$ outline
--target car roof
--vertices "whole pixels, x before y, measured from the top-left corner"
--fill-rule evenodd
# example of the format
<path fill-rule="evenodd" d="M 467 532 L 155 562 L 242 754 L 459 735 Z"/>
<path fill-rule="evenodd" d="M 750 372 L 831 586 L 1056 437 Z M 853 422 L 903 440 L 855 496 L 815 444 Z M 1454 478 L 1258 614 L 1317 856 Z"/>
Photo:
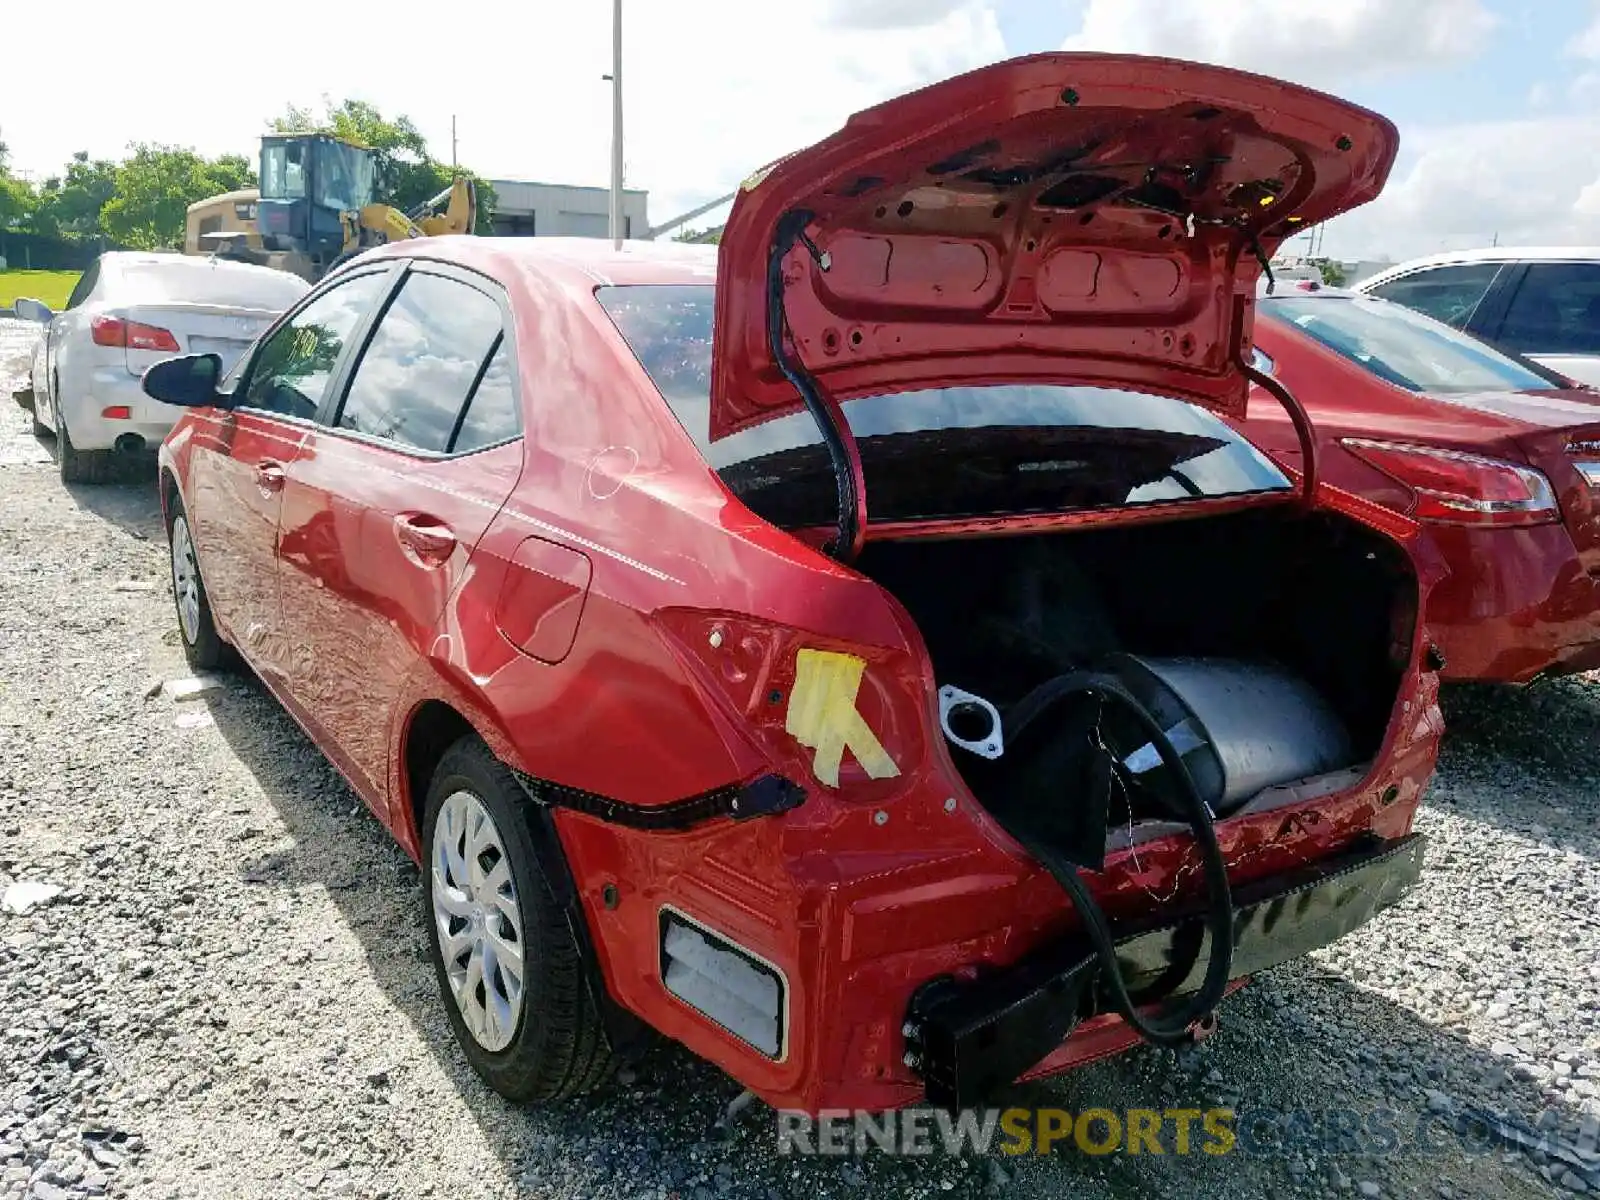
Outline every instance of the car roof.
<path fill-rule="evenodd" d="M 183 260 L 190 257 L 176 250 L 130 251 L 107 251 L 99 257 L 105 265 L 122 266 L 130 266 L 150 264 L 160 264 L 176 260 Z"/>
<path fill-rule="evenodd" d="M 577 237 L 484 237 L 473 235 L 450 235 L 423 239 L 391 242 L 362 256 L 363 260 L 398 256 L 455 262 L 494 274 L 528 272 L 546 275 L 587 291 L 597 286 L 640 284 L 711 284 L 716 280 L 717 246 L 708 244 L 638 240 L 624 241 L 618 250 L 610 239 Z"/>
<path fill-rule="evenodd" d="M 1538 261 L 1577 261 L 1600 260 L 1600 246 L 1529 247 L 1499 246 L 1445 252 L 1413 258 L 1385 268 L 1364 280 L 1363 284 L 1376 279 L 1427 267 L 1479 263 Z"/>
<path fill-rule="evenodd" d="M 212 271 L 258 274 L 263 272 L 284 273 L 276 269 L 261 265 L 207 255 L 196 255 L 175 251 L 109 251 L 101 256 L 102 264 L 116 269 L 173 266 L 183 269 L 204 269 Z"/>

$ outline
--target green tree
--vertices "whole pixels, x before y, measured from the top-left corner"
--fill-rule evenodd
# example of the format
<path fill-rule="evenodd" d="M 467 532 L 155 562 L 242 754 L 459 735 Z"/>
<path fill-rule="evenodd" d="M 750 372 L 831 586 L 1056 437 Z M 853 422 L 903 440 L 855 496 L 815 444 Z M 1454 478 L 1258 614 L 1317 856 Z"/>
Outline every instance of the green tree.
<path fill-rule="evenodd" d="M 191 149 L 142 143 L 132 146 L 132 153 L 116 169 L 114 191 L 101 210 L 103 232 L 126 245 L 140 250 L 182 246 L 188 205 L 238 185 L 240 157 L 232 156 L 220 162 L 206 159 Z"/>
<path fill-rule="evenodd" d="M 1346 276 L 1343 266 L 1337 261 L 1330 259 L 1324 259 L 1318 264 L 1323 283 L 1330 287 L 1343 287 L 1346 282 Z"/>
<path fill-rule="evenodd" d="M 448 189 L 458 174 L 474 180 L 478 206 L 475 233 L 490 233 L 496 194 L 486 180 L 472 171 L 439 162 L 430 155 L 426 141 L 409 117 L 402 115 L 391 120 L 368 102 L 347 99 L 337 105 L 325 96 L 321 114 L 293 105 L 269 123 L 275 132 L 325 132 L 366 147 L 373 152 L 377 183 L 376 200 L 408 211 Z"/>
<path fill-rule="evenodd" d="M 210 162 L 209 171 L 217 193 L 227 192 L 256 187 L 258 183 L 256 163 L 240 154 L 225 154 Z"/>
<path fill-rule="evenodd" d="M 32 187 L 26 181 L 12 176 L 9 165 L 9 147 L 0 139 L 0 231 L 20 227 L 28 223 L 37 206 L 37 198 Z"/>
<path fill-rule="evenodd" d="M 702 229 L 686 228 L 673 235 L 673 240 L 680 242 L 714 244 L 720 244 L 722 233 L 721 226 L 708 229 Z"/>
<path fill-rule="evenodd" d="M 41 189 L 39 208 L 34 224 L 37 232 L 49 235 L 65 233 L 86 236 L 100 232 L 101 212 L 116 190 L 117 163 L 109 160 L 91 160 L 86 151 L 77 151 L 68 165 L 64 175 L 47 179 Z"/>

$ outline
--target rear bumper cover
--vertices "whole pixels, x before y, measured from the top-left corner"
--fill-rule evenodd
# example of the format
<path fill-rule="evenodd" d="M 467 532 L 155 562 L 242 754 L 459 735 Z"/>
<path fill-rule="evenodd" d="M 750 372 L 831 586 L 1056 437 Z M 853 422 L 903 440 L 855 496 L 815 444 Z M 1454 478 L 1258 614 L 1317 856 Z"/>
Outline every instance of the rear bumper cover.
<path fill-rule="evenodd" d="M 906 1038 L 931 1104 L 958 1108 L 976 1105 L 1044 1060 L 1098 1004 L 1099 962 L 1086 940 L 1071 938 L 1044 945 L 1018 962 L 969 982 L 946 978 L 929 982 L 913 996 L 907 1016 Z M 1240 979 L 1332 943 L 1403 898 L 1420 879 L 1425 837 L 1414 833 L 1392 841 L 1369 840 L 1344 855 L 1235 889 L 1233 979 Z M 1190 913 L 1140 929 L 1128 929 L 1118 939 L 1118 958 L 1132 994 L 1159 982 L 1159 993 L 1179 995 L 1199 988 L 1210 947 L 1201 915 Z"/>

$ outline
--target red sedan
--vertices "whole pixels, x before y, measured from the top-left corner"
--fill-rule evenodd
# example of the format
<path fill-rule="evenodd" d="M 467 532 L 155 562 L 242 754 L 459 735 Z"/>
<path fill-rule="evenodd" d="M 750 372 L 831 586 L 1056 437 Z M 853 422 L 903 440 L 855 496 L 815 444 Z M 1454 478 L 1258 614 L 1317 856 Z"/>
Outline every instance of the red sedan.
<path fill-rule="evenodd" d="M 1244 412 L 1255 252 L 1379 193 L 1397 141 L 1384 119 L 1320 94 L 1223 69 L 1159 60 L 1050 54 L 994 66 L 880 106 L 746 184 L 720 247 L 466 238 L 400 242 L 353 260 L 284 317 L 224 379 L 213 357 L 176 358 L 144 376 L 149 394 L 188 407 L 160 454 L 179 628 L 197 667 L 242 655 L 423 868 L 423 906 L 442 995 L 467 1059 L 503 1095 L 539 1101 L 589 1088 L 653 1029 L 709 1058 L 774 1105 L 806 1110 L 977 1102 L 998 1086 L 1151 1041 L 1179 1045 L 1207 1031 L 1220 998 L 1250 974 L 1334 940 L 1405 895 L 1419 876 L 1422 841 L 1411 829 L 1440 736 L 1435 655 L 1417 615 L 1440 568 L 1414 521 L 1332 488 L 1307 493 L 1217 416 Z"/>
<path fill-rule="evenodd" d="M 1273 373 L 1302 400 L 1317 426 L 1324 479 L 1425 523 L 1452 570 L 1430 599 L 1426 617 L 1445 654 L 1444 678 L 1515 683 L 1600 668 L 1600 395 L 1402 306 L 1360 294 L 1303 283 L 1280 286 L 1261 302 L 1255 338 Z M 1244 428 L 1256 443 L 1294 464 L 1300 460 L 1296 432 L 1269 395 L 1257 392 Z"/>

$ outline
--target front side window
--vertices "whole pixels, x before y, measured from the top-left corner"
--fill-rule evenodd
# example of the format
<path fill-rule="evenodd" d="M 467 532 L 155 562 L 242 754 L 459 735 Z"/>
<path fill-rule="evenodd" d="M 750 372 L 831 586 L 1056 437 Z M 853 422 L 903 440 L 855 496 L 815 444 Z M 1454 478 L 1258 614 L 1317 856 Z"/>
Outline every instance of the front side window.
<path fill-rule="evenodd" d="M 1042 385 L 999 385 L 930 389 L 850 400 L 843 407 L 860 446 L 874 519 L 927 519 L 1107 508 L 1289 489 L 1290 483 L 1276 466 L 1217 417 L 1177 399 L 1111 389 Z M 695 285 L 602 286 L 598 298 L 678 419 L 727 486 L 761 517 L 785 527 L 830 523 L 837 503 L 832 465 L 816 424 L 808 411 L 783 416 L 712 443 L 708 436 L 713 286 Z"/>
<path fill-rule="evenodd" d="M 1368 298 L 1287 296 L 1262 300 L 1259 312 L 1266 318 L 1286 323 L 1389 383 L 1413 392 L 1454 393 L 1544 390 L 1554 386 L 1551 381 L 1485 343 L 1402 306 Z"/>
<path fill-rule="evenodd" d="M 269 142 L 262 149 L 261 196 L 265 199 L 300 199 L 306 196 L 306 165 L 305 160 L 306 142 Z"/>
<path fill-rule="evenodd" d="M 317 142 L 318 168 L 315 174 L 315 201 L 318 206 L 343 212 L 356 211 L 371 203 L 374 187 L 374 168 L 371 156 L 358 148 L 339 142 Z"/>
<path fill-rule="evenodd" d="M 252 360 L 239 406 L 304 419 L 312 419 L 321 405 L 330 380 L 349 339 L 386 286 L 387 272 L 373 272 L 345 280 L 317 297 L 276 330 L 262 344 Z"/>
<path fill-rule="evenodd" d="M 460 415 L 502 333 L 501 311 L 494 299 L 470 285 L 438 275 L 415 273 L 409 275 L 377 326 L 357 366 L 335 422 L 341 428 L 426 451 L 444 453 L 449 449 Z"/>
<path fill-rule="evenodd" d="M 1370 293 L 1412 308 L 1458 329 L 1465 329 L 1501 268 L 1499 263 L 1477 263 L 1431 268 L 1417 271 L 1372 289 Z"/>
<path fill-rule="evenodd" d="M 1518 353 L 1600 354 L 1600 263 L 1584 262 L 1531 263 L 1509 306 L 1498 341 Z"/>

